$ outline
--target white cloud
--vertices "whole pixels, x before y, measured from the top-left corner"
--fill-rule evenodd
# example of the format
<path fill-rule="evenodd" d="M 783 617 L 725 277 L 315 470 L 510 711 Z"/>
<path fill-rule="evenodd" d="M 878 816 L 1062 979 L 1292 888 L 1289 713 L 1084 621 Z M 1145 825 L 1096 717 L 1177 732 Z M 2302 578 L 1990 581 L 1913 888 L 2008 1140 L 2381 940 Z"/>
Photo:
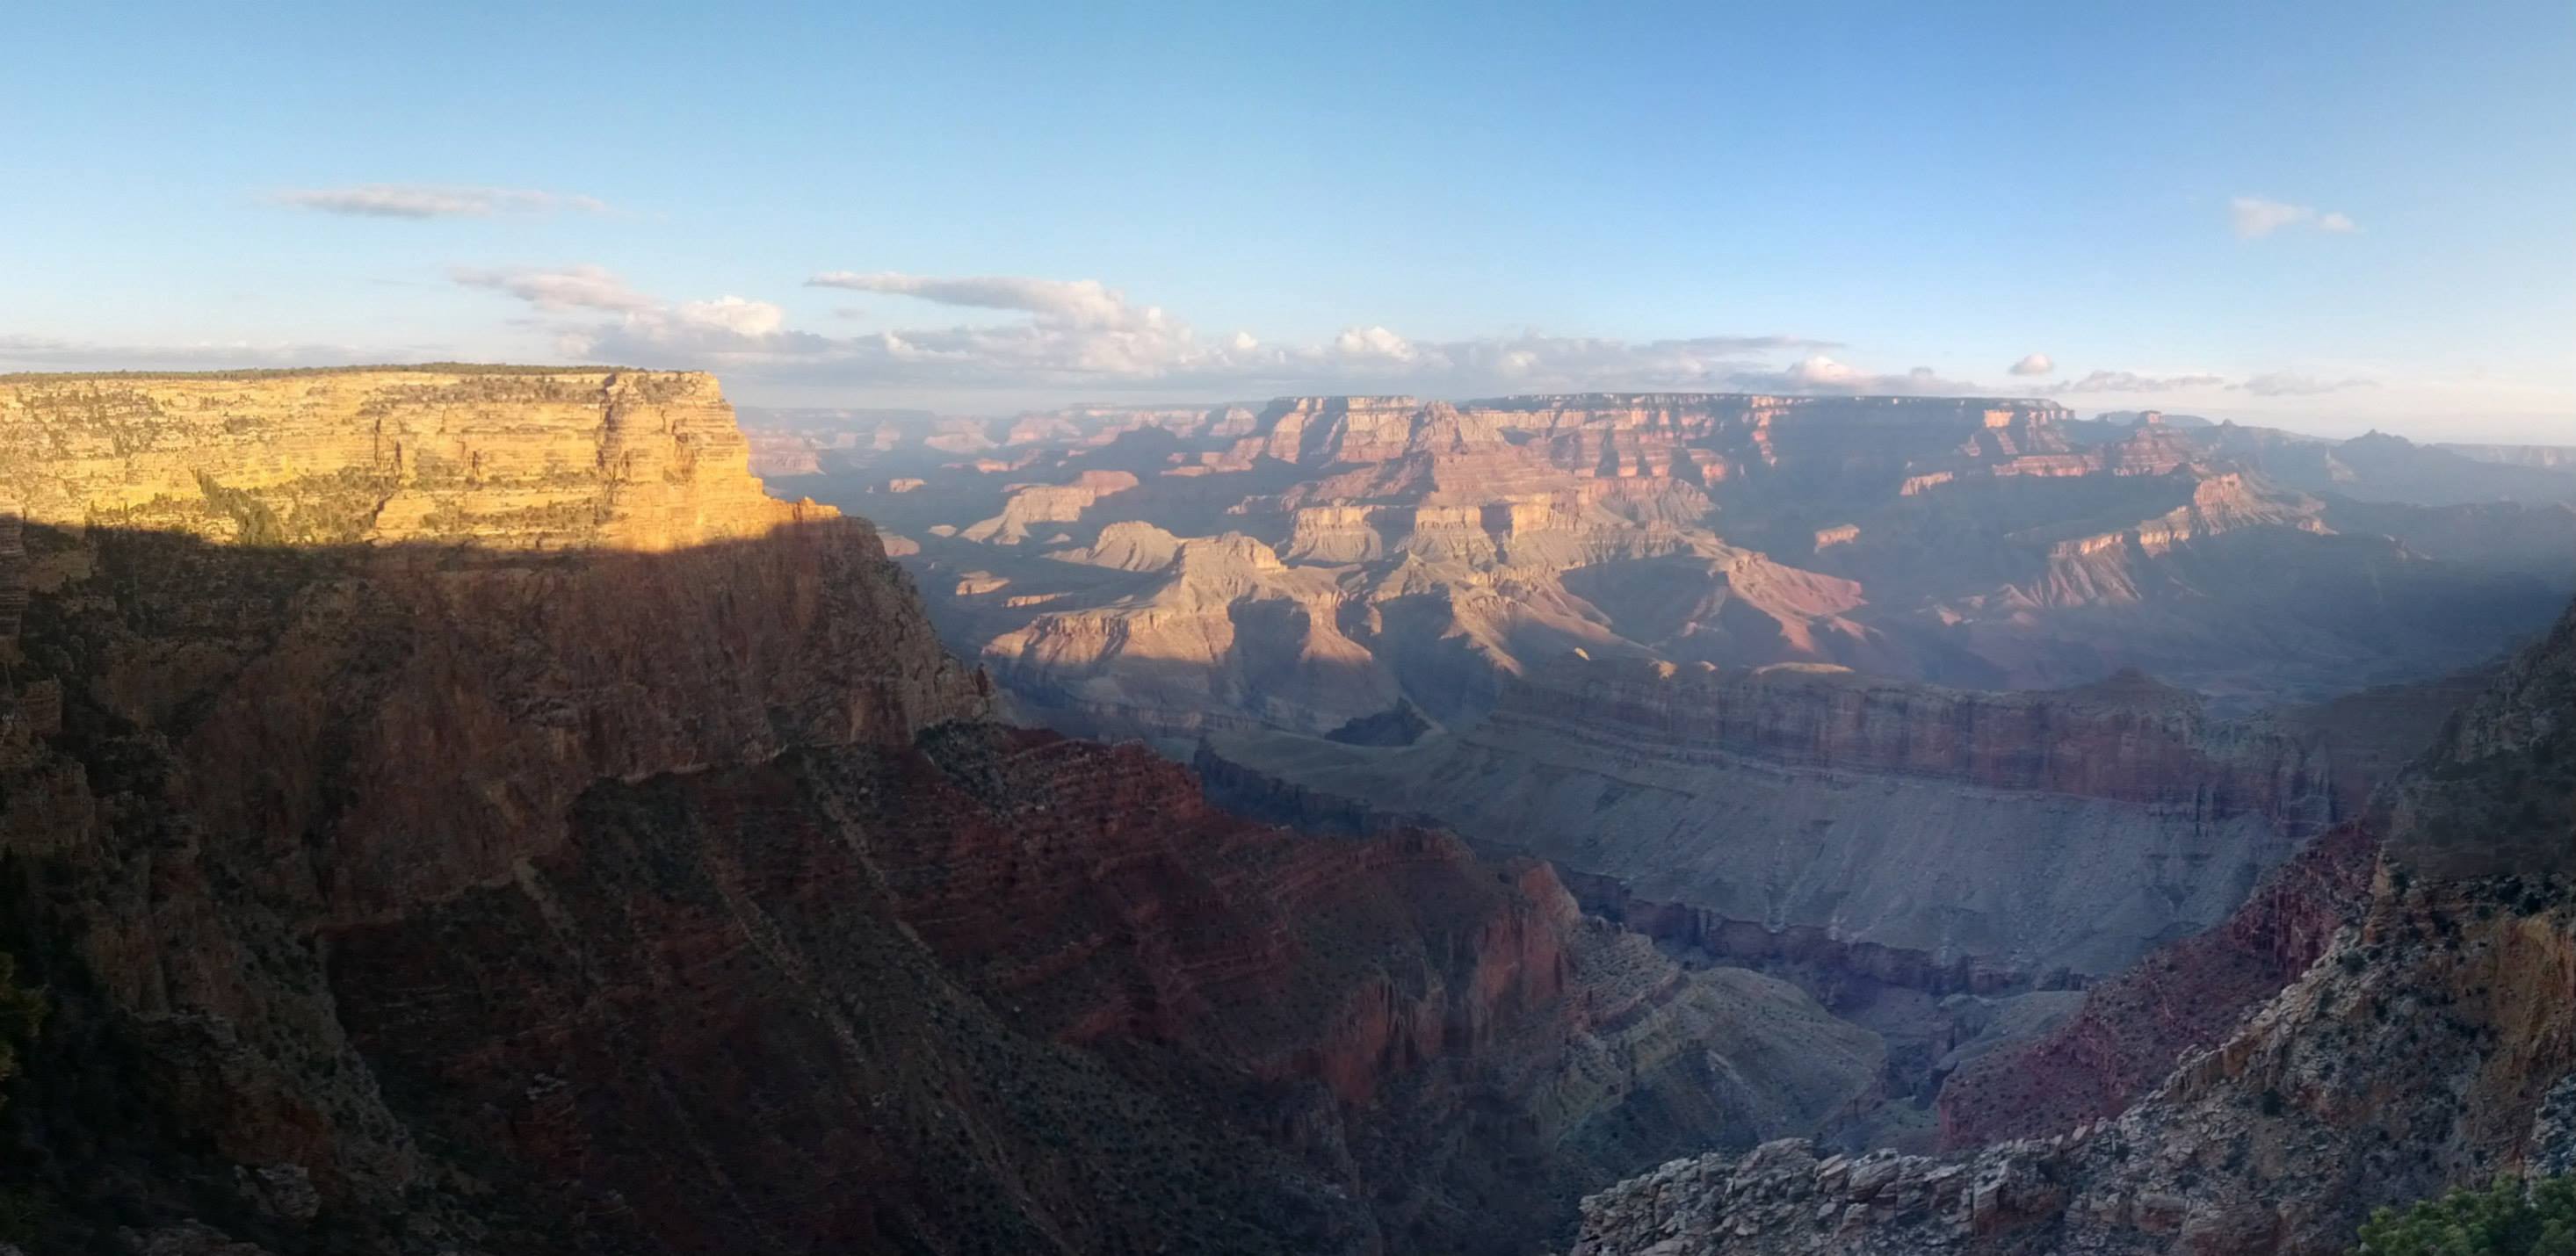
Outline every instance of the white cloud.
<path fill-rule="evenodd" d="M 646 309 L 656 304 L 653 299 L 630 289 L 619 276 L 601 266 L 579 265 L 557 269 L 523 268 L 487 269 L 455 268 L 450 275 L 459 284 L 505 292 L 549 312 L 588 309 L 627 311 Z"/>
<path fill-rule="evenodd" d="M 712 301 L 687 302 L 675 308 L 673 316 L 684 324 L 717 330 L 749 338 L 765 337 L 781 331 L 784 321 L 784 311 L 775 304 L 728 295 Z"/>
<path fill-rule="evenodd" d="M 2305 228 L 2334 233 L 2350 233 L 2358 230 L 2357 224 L 2343 212 L 2321 211 L 2311 206 L 2287 203 L 2254 196 L 2240 196 L 2232 199 L 2229 206 L 2232 229 L 2240 239 L 2260 238 L 2286 228 Z"/>
<path fill-rule="evenodd" d="M 1049 322 L 1078 327 L 1134 327 L 1155 325 L 1165 318 L 1159 307 L 1132 308 L 1121 294 L 1094 280 L 1065 281 L 1003 276 L 943 278 L 888 272 L 866 273 L 835 271 L 815 274 L 806 285 L 906 296 L 946 305 L 1027 312 Z"/>
<path fill-rule="evenodd" d="M 1317 345 L 1272 345 L 1242 331 L 1206 342 L 1159 306 L 1139 305 L 1099 281 L 998 276 L 942 277 L 889 272 L 828 271 L 811 276 L 807 285 L 905 296 L 951 306 L 1020 311 L 1029 318 L 1000 324 L 906 328 L 842 340 L 818 338 L 772 368 L 808 380 L 1025 388 L 1106 384 L 1244 392 L 1349 388 L 1461 394 L 1510 388 L 1641 387 L 1717 387 L 1751 365 L 1749 354 L 1825 345 L 1795 336 L 1713 337 L 1643 343 L 1525 334 L 1443 342 L 1419 341 L 1382 326 L 1354 326 Z"/>
<path fill-rule="evenodd" d="M 1821 354 L 1806 357 L 1779 374 L 1779 378 L 1796 385 L 1811 387 L 1840 387 L 1868 378 L 1863 372 Z"/>
<path fill-rule="evenodd" d="M 815 274 L 808 286 L 903 295 L 944 305 L 1019 311 L 1021 320 L 891 328 L 837 337 L 790 329 L 777 305 L 739 297 L 671 304 L 637 292 L 607 270 L 586 266 L 548 270 L 458 271 L 456 281 L 507 293 L 551 314 L 599 311 L 614 317 L 554 321 L 557 351 L 593 360 L 720 369 L 748 380 L 835 387 L 929 387 L 1028 391 L 1076 388 L 1237 395 L 1311 391 L 1415 392 L 1452 396 L 1599 389 L 1956 393 L 1995 392 L 1939 377 L 1927 369 L 1881 376 L 1814 354 L 1781 371 L 1763 365 L 1773 354 L 1834 348 L 1832 342 L 1792 336 L 1711 336 L 1643 342 L 1532 333 L 1426 342 L 1374 324 L 1351 327 L 1318 344 L 1270 344 L 1243 332 L 1206 340 L 1158 307 L 1137 305 L 1103 283 L 999 276 L 956 278 L 840 271 Z"/>
<path fill-rule="evenodd" d="M 1381 326 L 1373 326 L 1365 328 L 1350 328 L 1340 332 L 1333 343 L 1333 352 L 1345 359 L 1366 360 L 1375 359 L 1398 363 L 1412 362 L 1419 356 L 1415 347 L 1403 337 Z"/>
<path fill-rule="evenodd" d="M 2016 376 L 2042 376 L 2052 373 L 2055 369 L 2055 364 L 2048 354 L 2035 352 L 2026 355 L 2007 368 L 2010 374 Z"/>
<path fill-rule="evenodd" d="M 2331 380 L 2288 371 L 2279 371 L 2254 376 L 2230 387 L 2267 397 L 2313 395 L 2348 389 L 2378 387 L 2374 381 L 2355 377 Z"/>
<path fill-rule="evenodd" d="M 2168 376 L 2149 376 L 2130 371 L 2113 371 L 2097 370 L 2065 387 L 2065 391 L 2081 393 L 2102 392 L 2167 392 L 2201 390 L 2222 387 L 2228 383 L 2224 377 L 2215 374 L 2191 373 Z"/>
<path fill-rule="evenodd" d="M 290 190 L 274 194 L 271 199 L 281 204 L 344 216 L 414 219 L 493 216 L 508 213 L 539 213 L 565 209 L 596 213 L 608 212 L 608 205 L 593 197 L 525 189 L 409 184 L 368 184 L 338 188 Z"/>

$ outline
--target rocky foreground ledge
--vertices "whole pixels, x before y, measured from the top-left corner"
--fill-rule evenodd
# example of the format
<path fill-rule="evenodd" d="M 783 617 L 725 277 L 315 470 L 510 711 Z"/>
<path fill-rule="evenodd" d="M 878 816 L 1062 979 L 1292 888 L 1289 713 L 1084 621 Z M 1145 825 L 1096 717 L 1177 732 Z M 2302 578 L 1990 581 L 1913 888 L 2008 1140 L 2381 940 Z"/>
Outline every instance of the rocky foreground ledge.
<path fill-rule="evenodd" d="M 2022 1140 L 1987 1149 L 1971 1159 L 1941 1159 L 1878 1151 L 1856 1156 L 1824 1153 L 1807 1139 L 1769 1142 L 1742 1156 L 1712 1155 L 1670 1162 L 1652 1174 L 1583 1201 L 1583 1234 L 1571 1256 L 1690 1256 L 1715 1251 L 1856 1252 L 1945 1250 L 2063 1204 L 2062 1171 L 2069 1147 L 2094 1137 L 2089 1127 L 2052 1140 Z"/>

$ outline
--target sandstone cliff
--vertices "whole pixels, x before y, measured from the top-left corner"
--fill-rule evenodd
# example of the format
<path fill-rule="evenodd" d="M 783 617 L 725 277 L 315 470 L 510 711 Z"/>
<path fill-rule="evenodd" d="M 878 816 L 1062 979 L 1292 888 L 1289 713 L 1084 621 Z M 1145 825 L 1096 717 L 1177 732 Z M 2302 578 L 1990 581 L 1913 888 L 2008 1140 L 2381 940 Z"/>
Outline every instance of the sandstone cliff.
<path fill-rule="evenodd" d="M 36 523 L 72 526 L 86 521 L 264 545 L 455 540 L 513 548 L 591 545 L 627 550 L 666 550 L 752 535 L 815 512 L 768 498 L 747 472 L 749 451 L 712 377 L 686 373 L 497 371 L 461 368 L 185 376 L 33 376 L 0 382 L 0 499 Z"/>

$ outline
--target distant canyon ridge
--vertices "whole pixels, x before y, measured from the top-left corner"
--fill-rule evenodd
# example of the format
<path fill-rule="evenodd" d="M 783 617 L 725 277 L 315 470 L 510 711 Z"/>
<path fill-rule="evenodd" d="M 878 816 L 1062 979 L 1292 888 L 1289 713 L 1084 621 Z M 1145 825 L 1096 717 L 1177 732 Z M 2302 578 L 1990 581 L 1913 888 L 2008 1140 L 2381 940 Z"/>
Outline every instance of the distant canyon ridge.
<path fill-rule="evenodd" d="M 1208 730 L 1257 728 L 1320 735 L 1407 707 L 1440 727 L 1473 723 L 1516 681 L 1571 654 L 1745 667 L 1809 663 L 1970 689 L 2045 689 L 2091 684 L 2129 669 L 2202 696 L 2221 716 L 2426 678 L 2485 661 L 2549 621 L 2576 583 L 2576 469 L 2549 450 L 2425 446 L 2382 434 L 2341 442 L 2150 413 L 2083 419 L 2046 400 L 1646 394 L 1517 397 L 1458 403 L 1379 397 L 1294 397 L 1256 406 L 1067 410 L 990 422 L 875 413 L 753 412 L 755 468 L 786 488 L 868 515 L 894 536 L 952 650 L 987 667 L 1016 710 L 1074 732 L 1189 740 Z"/>

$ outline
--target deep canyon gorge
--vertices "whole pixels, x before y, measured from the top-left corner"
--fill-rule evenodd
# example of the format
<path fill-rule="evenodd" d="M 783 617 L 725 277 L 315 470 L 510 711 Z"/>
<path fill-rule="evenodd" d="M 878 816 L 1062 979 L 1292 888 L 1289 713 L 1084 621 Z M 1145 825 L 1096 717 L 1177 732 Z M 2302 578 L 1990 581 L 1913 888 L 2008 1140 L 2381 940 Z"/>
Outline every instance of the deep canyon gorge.
<path fill-rule="evenodd" d="M 1078 408 L 992 422 L 733 408 L 703 373 L 463 367 L 0 378 L 0 948 L 45 1012 L 13 1047 L 0 1218 L 22 1250 L 197 1253 L 872 1252 L 2340 1252 L 2366 1210 L 2576 1152 L 2576 745 L 2576 471 L 2547 452 L 2325 440 L 2148 415 L 2089 418 L 2037 400 L 1658 394 Z"/>

